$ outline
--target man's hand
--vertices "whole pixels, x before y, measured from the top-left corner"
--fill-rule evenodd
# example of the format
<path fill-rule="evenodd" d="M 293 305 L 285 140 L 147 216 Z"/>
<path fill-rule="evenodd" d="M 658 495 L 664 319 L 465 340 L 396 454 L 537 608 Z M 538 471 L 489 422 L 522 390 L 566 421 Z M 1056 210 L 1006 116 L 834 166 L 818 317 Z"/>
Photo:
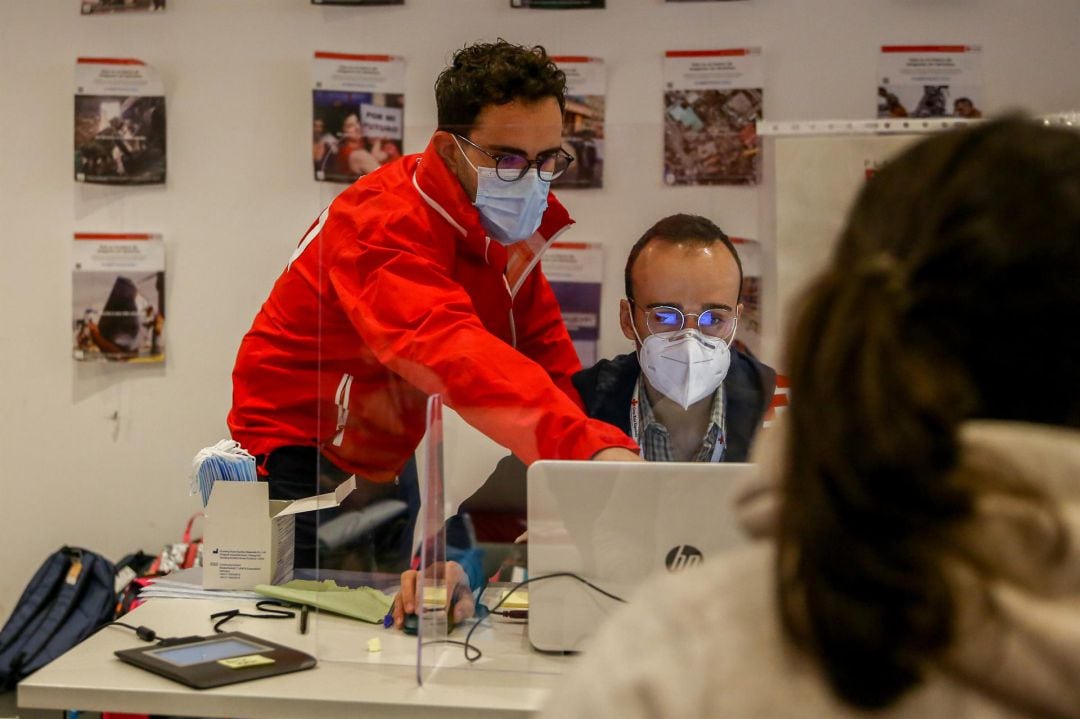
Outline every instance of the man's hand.
<path fill-rule="evenodd" d="M 598 452 L 592 457 L 592 461 L 615 461 L 638 462 L 645 461 L 640 455 L 622 447 L 609 447 Z"/>
<path fill-rule="evenodd" d="M 447 588 L 447 612 L 455 624 L 475 615 L 475 606 L 465 570 L 458 563 L 451 561 L 438 564 L 425 570 L 429 582 L 442 580 L 443 585 Z M 419 613 L 423 603 L 417 596 L 417 584 L 419 572 L 415 570 L 407 570 L 401 574 L 401 589 L 393 600 L 392 614 L 395 628 L 402 629 L 406 614 Z"/>

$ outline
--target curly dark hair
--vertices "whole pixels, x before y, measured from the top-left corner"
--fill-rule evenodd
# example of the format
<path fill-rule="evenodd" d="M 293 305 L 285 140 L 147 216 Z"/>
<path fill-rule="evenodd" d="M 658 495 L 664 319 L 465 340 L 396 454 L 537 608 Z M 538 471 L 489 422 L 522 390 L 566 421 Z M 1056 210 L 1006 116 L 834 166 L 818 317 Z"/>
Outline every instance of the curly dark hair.
<path fill-rule="evenodd" d="M 455 53 L 451 63 L 437 78 L 435 85 L 439 129 L 454 132 L 464 132 L 471 128 L 482 109 L 489 105 L 501 105 L 517 100 L 535 102 L 551 96 L 558 100 L 561 111 L 565 109 L 566 76 L 555 64 L 542 46 L 527 47 L 510 43 L 500 38 L 495 43 L 477 43 L 463 48 Z"/>

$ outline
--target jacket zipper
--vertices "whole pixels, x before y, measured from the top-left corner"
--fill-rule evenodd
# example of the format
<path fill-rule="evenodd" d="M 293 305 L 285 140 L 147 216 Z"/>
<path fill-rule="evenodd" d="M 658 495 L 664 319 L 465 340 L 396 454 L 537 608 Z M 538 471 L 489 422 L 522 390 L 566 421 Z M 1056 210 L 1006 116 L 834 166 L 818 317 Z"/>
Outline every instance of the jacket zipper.
<path fill-rule="evenodd" d="M 510 297 L 510 307 L 508 311 L 509 324 L 511 339 L 511 346 L 515 348 L 517 344 L 516 331 L 516 326 L 513 311 L 514 296 L 508 281 L 504 273 L 503 277 L 506 288 Z"/>
<path fill-rule="evenodd" d="M 341 446 L 344 438 L 344 432 L 348 417 L 349 400 L 353 378 L 350 374 L 346 373 L 342 376 L 335 394 L 335 404 L 338 409 L 336 432 L 332 444 L 335 446 Z"/>

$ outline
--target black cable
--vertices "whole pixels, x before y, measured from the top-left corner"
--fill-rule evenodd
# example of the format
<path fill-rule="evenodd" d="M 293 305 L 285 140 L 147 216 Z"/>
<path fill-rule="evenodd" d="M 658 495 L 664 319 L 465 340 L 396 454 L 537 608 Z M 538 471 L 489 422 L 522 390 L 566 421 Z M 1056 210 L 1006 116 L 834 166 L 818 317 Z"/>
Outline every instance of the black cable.
<path fill-rule="evenodd" d="M 565 577 L 574 579 L 595 591 L 618 602 L 627 603 L 624 599 L 599 587 L 580 576 L 570 572 L 558 572 L 529 578 L 518 583 L 505 592 L 504 596 L 490 609 L 477 602 L 477 608 L 482 607 L 487 611 L 487 615 L 498 614 L 497 610 L 519 589 L 531 583 L 552 578 Z M 483 621 L 484 617 L 478 617 L 477 621 L 470 628 L 466 635 L 464 642 L 459 642 L 455 640 L 435 640 L 456 644 L 462 644 L 465 648 L 465 658 L 471 663 L 479 659 L 482 655 L 479 649 L 471 644 L 472 634 Z M 470 649 L 476 652 L 475 656 L 470 657 L 469 653 Z M 487 588 L 486 580 L 483 589 Z M 520 615 L 513 618 L 524 618 Z M 482 590 L 480 596 L 484 595 Z"/>
<path fill-rule="evenodd" d="M 221 628 L 226 622 L 240 615 L 240 611 L 235 609 L 216 613 L 210 615 L 210 620 L 214 622 L 213 629 L 215 633 L 225 633 Z"/>
<path fill-rule="evenodd" d="M 473 662 L 481 658 L 482 654 L 481 650 L 465 641 L 450 639 L 439 639 L 437 640 L 429 640 L 422 643 L 423 645 L 427 645 L 444 643 L 463 647 L 466 658 L 471 662 Z M 469 652 L 475 652 L 474 656 L 470 657 Z"/>
<path fill-rule="evenodd" d="M 272 600 L 261 600 L 256 603 L 256 609 L 265 613 L 259 614 L 242 613 L 239 609 L 228 610 L 211 614 L 209 619 L 215 622 L 213 626 L 215 633 L 224 633 L 220 627 L 235 617 L 242 617 L 266 619 L 290 619 L 296 616 L 296 612 L 286 609 L 288 605 Z"/>
<path fill-rule="evenodd" d="M 144 641 L 151 642 L 155 641 L 160 646 L 168 646 L 191 643 L 202 640 L 206 638 L 197 635 L 177 637 L 160 637 L 155 631 L 148 627 L 143 625 L 136 627 L 126 623 L 117 621 L 118 622 L 110 622 L 107 626 L 114 625 L 133 630 L 139 638 Z"/>
<path fill-rule="evenodd" d="M 132 625 L 119 621 L 113 621 L 108 624 L 127 628 L 137 632 L 141 627 L 136 627 Z"/>
<path fill-rule="evenodd" d="M 509 590 L 504 598 L 493 609 L 497 608 L 516 590 L 535 581 L 560 577 L 566 577 L 574 579 L 584 584 L 595 591 L 605 596 L 621 603 L 627 603 L 626 600 L 599 587 L 591 582 L 576 574 L 569 572 L 557 572 L 527 579 L 519 583 Z"/>
<path fill-rule="evenodd" d="M 110 622 L 110 625 L 122 627 L 133 630 L 140 639 L 147 642 L 157 640 L 157 635 L 155 631 L 145 626 L 140 626 L 136 627 L 126 623 L 118 621 Z"/>
<path fill-rule="evenodd" d="M 297 615 L 287 607 L 295 606 L 271 600 L 261 600 L 256 603 L 256 609 L 264 614 L 252 614 L 242 612 L 238 609 L 222 611 L 210 615 L 211 621 L 217 620 L 214 624 L 214 633 L 223 633 L 221 626 L 236 616 L 266 619 L 291 619 Z M 137 627 L 120 621 L 109 622 L 109 625 L 122 627 L 134 631 L 137 637 L 146 642 L 156 641 L 160 644 L 181 643 L 199 639 L 203 637 L 176 637 L 166 638 L 160 637 L 153 629 L 141 625 Z"/>
<path fill-rule="evenodd" d="M 131 625 L 121 622 L 110 622 L 107 626 L 115 625 L 135 631 L 137 636 L 144 641 L 151 642 L 156 641 L 158 646 L 170 646 L 195 642 L 203 640 L 206 638 L 198 635 L 177 637 L 159 637 L 155 631 L 148 627 L 144 626 L 135 627 Z"/>

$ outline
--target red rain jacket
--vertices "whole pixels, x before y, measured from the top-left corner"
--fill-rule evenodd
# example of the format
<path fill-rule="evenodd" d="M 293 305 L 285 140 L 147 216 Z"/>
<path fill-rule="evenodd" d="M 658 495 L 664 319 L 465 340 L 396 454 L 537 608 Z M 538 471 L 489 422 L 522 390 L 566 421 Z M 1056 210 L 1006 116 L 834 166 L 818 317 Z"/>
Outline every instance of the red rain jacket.
<path fill-rule="evenodd" d="M 437 392 L 465 420 L 530 463 L 538 459 L 587 459 L 603 448 L 618 446 L 637 451 L 634 442 L 614 426 L 587 418 L 569 378 L 581 368 L 550 286 L 538 268 L 540 253 L 573 221 L 552 194 L 539 231 L 529 240 L 506 247 L 487 237 L 474 206 L 431 144 L 422 155 L 406 156 L 359 180 L 336 198 L 306 233 L 241 343 L 233 375 L 233 404 L 228 421 L 233 438 L 253 454 L 264 455 L 284 445 L 317 446 L 336 465 L 370 481 L 391 481 L 415 450 L 424 432 L 426 397 Z"/>

